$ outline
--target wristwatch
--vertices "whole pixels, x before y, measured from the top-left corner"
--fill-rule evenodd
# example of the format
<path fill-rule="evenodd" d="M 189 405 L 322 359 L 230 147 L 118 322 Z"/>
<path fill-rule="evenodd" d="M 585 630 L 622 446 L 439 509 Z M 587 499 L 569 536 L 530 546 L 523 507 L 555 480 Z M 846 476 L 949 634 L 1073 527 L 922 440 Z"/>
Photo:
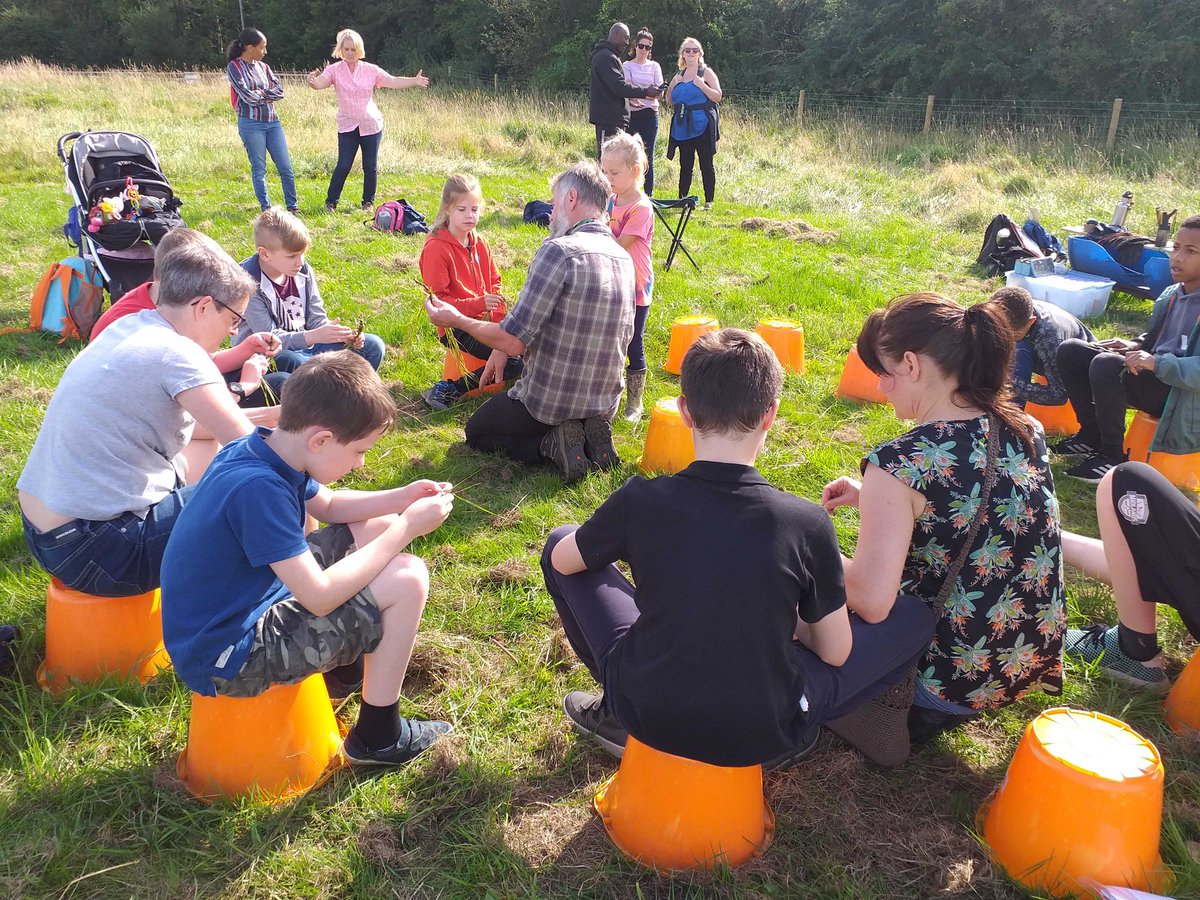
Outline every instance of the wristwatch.
<path fill-rule="evenodd" d="M 236 381 L 228 384 L 229 389 L 239 402 L 245 399 L 247 392 L 243 383 Z"/>

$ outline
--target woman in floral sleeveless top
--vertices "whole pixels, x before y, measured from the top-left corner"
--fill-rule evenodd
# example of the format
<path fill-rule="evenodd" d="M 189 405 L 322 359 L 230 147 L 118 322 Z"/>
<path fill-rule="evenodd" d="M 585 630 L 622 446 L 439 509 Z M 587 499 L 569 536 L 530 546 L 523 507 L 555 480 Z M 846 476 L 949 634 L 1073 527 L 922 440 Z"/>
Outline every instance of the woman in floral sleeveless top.
<path fill-rule="evenodd" d="M 1066 626 L 1059 515 L 1044 437 L 1039 427 L 1011 404 L 1005 383 L 1014 344 L 1006 322 L 985 304 L 965 309 L 938 294 L 920 293 L 898 298 L 869 317 L 857 342 L 862 361 L 880 375 L 880 388 L 901 418 L 917 420 L 916 428 L 870 452 L 862 463 L 863 483 L 842 478 L 825 487 L 822 501 L 828 511 L 845 504 L 861 508 L 861 527 L 855 559 L 846 563 L 847 605 L 869 622 L 885 618 L 897 594 L 914 594 L 929 603 L 939 618 L 936 634 L 919 667 L 914 702 L 908 721 L 912 738 L 920 741 L 990 709 L 1002 708 L 1035 689 L 1059 694 L 1062 683 L 1062 644 Z M 996 476 L 985 508 L 981 511 L 991 441 L 996 442 Z M 940 600 L 948 574 L 970 538 L 970 543 L 951 588 Z"/>

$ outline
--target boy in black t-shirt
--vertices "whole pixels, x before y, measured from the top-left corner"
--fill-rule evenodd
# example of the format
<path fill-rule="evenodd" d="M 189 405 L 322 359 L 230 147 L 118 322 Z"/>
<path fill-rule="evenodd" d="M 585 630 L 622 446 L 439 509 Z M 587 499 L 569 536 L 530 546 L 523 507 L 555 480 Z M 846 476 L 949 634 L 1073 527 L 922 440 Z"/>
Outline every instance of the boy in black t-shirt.
<path fill-rule="evenodd" d="M 658 750 L 720 766 L 779 765 L 797 760 L 815 744 L 820 723 L 847 714 L 902 679 L 928 647 L 935 620 L 921 601 L 901 596 L 886 621 L 872 626 L 847 613 L 840 552 L 830 519 L 819 506 L 771 487 L 753 466 L 778 409 L 783 373 L 770 348 L 756 335 L 732 328 L 704 336 L 688 351 L 683 364 L 680 413 L 693 432 L 697 461 L 676 475 L 649 480 L 636 476 L 608 498 L 582 527 L 563 526 L 552 532 L 541 561 L 546 583 L 575 652 L 605 690 L 601 697 L 575 691 L 564 699 L 564 709 L 576 729 L 620 757 L 628 732 Z M 618 559 L 629 562 L 636 588 L 613 565 Z"/>

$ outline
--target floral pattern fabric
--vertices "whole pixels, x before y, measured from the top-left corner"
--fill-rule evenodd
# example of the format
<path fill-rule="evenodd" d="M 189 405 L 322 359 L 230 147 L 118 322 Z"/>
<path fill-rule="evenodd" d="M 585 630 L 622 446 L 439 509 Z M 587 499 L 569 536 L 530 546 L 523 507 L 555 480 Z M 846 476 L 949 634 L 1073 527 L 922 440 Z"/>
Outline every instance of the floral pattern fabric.
<path fill-rule="evenodd" d="M 942 608 L 933 610 L 939 617 L 937 632 L 917 673 L 927 690 L 944 700 L 980 710 L 1006 706 L 1034 689 L 1059 694 L 1062 684 L 1062 645 L 1066 627 L 1065 595 L 1063 588 L 1060 517 L 1044 437 L 1039 427 L 1034 440 L 1036 453 L 1032 457 L 1018 436 L 1001 423 L 999 429 L 998 477 L 988 503 L 984 522 Z M 988 420 L 983 418 L 926 423 L 871 452 L 865 459 L 926 497 L 925 508 L 916 520 L 899 590 L 934 604 L 949 568 L 956 559 L 979 508 L 987 460 Z"/>

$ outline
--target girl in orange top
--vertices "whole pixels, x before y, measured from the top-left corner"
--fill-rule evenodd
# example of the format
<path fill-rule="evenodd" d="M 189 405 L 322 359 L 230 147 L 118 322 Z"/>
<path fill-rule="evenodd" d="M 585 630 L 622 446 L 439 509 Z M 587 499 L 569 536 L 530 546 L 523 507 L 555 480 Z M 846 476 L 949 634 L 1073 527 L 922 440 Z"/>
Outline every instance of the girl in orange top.
<path fill-rule="evenodd" d="M 441 203 L 418 261 L 424 286 L 440 299 L 455 306 L 463 315 L 499 323 L 507 313 L 504 298 L 499 294 L 501 279 L 485 241 L 474 231 L 482 214 L 483 200 L 479 181 L 473 176 L 459 173 L 450 176 L 443 189 Z M 481 367 L 454 381 L 442 379 L 421 395 L 432 409 L 443 410 L 464 394 L 477 388 L 482 371 Z M 447 334 L 445 329 L 438 328 L 438 338 L 443 344 L 484 361 L 493 351 L 466 332 L 456 329 Z M 513 380 L 520 375 L 522 364 L 520 358 L 509 358 L 504 375 L 505 380 Z"/>

